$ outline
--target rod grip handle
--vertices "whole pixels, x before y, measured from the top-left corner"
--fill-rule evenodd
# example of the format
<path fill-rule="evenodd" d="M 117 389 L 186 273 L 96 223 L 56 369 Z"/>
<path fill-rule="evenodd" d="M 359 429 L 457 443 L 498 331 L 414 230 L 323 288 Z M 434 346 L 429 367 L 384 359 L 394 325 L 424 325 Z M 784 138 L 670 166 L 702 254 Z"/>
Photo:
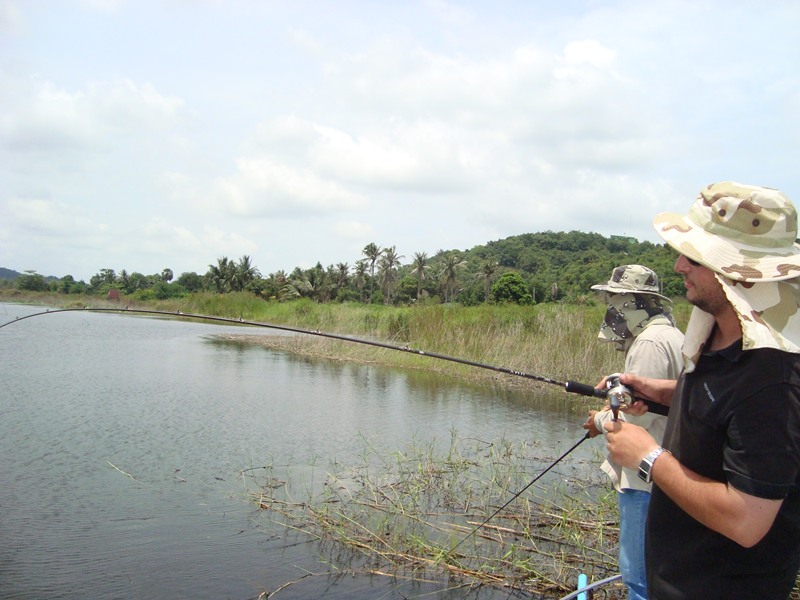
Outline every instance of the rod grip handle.
<path fill-rule="evenodd" d="M 597 389 L 590 385 L 568 380 L 565 384 L 565 388 L 567 392 L 574 393 L 586 396 L 602 398 L 606 398 L 606 390 L 601 389 Z"/>
<path fill-rule="evenodd" d="M 669 414 L 669 406 L 659 403 L 652 401 L 634 397 L 634 401 L 639 400 L 643 401 L 648 408 L 648 411 L 652 413 L 665 416 Z"/>

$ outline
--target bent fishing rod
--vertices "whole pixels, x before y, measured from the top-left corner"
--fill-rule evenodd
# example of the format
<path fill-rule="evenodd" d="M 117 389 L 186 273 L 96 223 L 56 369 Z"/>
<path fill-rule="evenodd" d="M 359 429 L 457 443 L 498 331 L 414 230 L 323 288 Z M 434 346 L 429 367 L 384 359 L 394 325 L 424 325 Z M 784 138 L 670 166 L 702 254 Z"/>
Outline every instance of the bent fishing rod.
<path fill-rule="evenodd" d="M 0 324 L 0 328 L 25 319 L 51 314 L 69 312 L 87 312 L 129 313 L 195 319 L 280 330 L 295 333 L 322 337 L 388 349 L 494 371 L 514 376 L 521 377 L 561 387 L 568 392 L 590 397 L 608 399 L 616 416 L 621 404 L 632 399 L 629 391 L 616 379 L 611 387 L 606 389 L 596 388 L 590 385 L 569 380 L 564 382 L 542 376 L 456 357 L 418 349 L 344 335 L 289 326 L 219 316 L 198 314 L 176 311 L 136 308 L 120 308 L 83 307 L 51 309 L 19 317 L 14 320 Z M 643 399 L 650 412 L 666 415 L 669 407 Z"/>

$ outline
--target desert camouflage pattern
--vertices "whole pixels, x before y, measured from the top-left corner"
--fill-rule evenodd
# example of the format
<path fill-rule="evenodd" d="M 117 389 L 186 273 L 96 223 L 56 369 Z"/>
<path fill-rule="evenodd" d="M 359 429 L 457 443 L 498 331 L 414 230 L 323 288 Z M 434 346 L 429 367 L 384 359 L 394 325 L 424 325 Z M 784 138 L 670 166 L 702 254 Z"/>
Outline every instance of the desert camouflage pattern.
<path fill-rule="evenodd" d="M 793 353 L 800 353 L 800 282 L 797 278 L 789 280 L 751 283 L 737 282 L 716 274 L 717 280 L 721 283 L 727 297 L 732 304 L 742 326 L 742 343 L 744 351 L 759 348 L 773 348 Z M 686 331 L 683 350 L 686 372 L 692 372 L 714 325 L 714 317 L 696 307 L 692 311 Z"/>
<path fill-rule="evenodd" d="M 631 265 L 624 265 L 616 267 L 613 271 L 610 280 L 604 285 L 594 285 L 591 289 L 616 293 L 633 292 L 645 292 L 659 295 L 660 290 L 658 276 L 654 271 L 644 266 L 635 264 Z M 667 300 L 667 297 L 661 297 Z"/>
<path fill-rule="evenodd" d="M 657 216 L 654 221 L 655 229 L 667 243 L 680 253 L 731 279 L 741 281 L 775 281 L 800 276 L 800 246 L 796 245 L 797 229 L 797 213 L 790 200 L 778 190 L 732 182 L 723 182 L 710 185 L 703 189 L 687 215 L 664 213 Z"/>
<path fill-rule="evenodd" d="M 661 297 L 657 295 L 628 292 L 620 293 L 613 293 L 605 292 L 605 299 L 607 309 L 604 320 L 601 325 L 598 337 L 601 341 L 613 342 L 617 344 L 617 350 L 625 352 L 631 345 L 635 337 L 641 333 L 647 326 L 659 319 L 663 319 L 665 323 L 675 325 L 670 308 Z"/>

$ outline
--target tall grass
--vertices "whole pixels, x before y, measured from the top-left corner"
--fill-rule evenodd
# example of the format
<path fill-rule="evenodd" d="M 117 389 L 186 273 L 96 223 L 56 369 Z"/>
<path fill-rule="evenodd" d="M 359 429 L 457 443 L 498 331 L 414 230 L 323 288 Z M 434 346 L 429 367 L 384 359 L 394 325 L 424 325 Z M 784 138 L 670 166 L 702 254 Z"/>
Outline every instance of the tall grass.
<path fill-rule="evenodd" d="M 322 305 L 302 301 L 288 304 L 264 304 L 241 311 L 243 318 L 371 339 L 427 352 L 432 352 L 558 379 L 565 378 L 595 382 L 603 375 L 621 368 L 622 356 L 609 345 L 597 341 L 597 332 L 605 309 L 597 306 L 544 305 L 525 307 L 514 305 L 465 307 L 453 305 L 432 305 L 412 307 L 394 307 L 356 304 Z M 473 367 L 443 362 L 435 362 L 427 358 L 317 337 L 301 337 L 293 340 L 292 350 L 343 359 L 386 363 L 401 366 L 444 371 L 472 379 L 497 378 L 497 373 L 476 371 Z M 201 303 L 197 308 L 202 312 L 216 309 Z"/>
<path fill-rule="evenodd" d="M 515 305 L 484 305 L 469 307 L 454 305 L 431 304 L 408 307 L 356 304 L 318 304 L 306 299 L 289 302 L 268 302 L 248 293 L 196 293 L 180 299 L 142 302 L 124 296 L 117 304 L 93 297 L 78 298 L 58 295 L 18 294 L 7 299 L 59 306 L 124 306 L 236 318 L 379 341 L 418 350 L 446 355 L 562 381 L 571 380 L 594 384 L 604 375 L 621 370 L 624 362 L 623 356 L 610 344 L 599 341 L 597 335 L 606 308 L 594 301 L 584 305 L 542 304 L 526 307 Z M 383 363 L 388 365 L 441 371 L 472 380 L 502 380 L 512 385 L 538 385 L 527 380 L 500 375 L 495 372 L 396 351 L 315 336 L 257 336 L 259 342 L 299 353 L 316 355 L 333 359 Z M 684 302 L 676 302 L 675 311 L 679 326 L 686 327 L 690 306 Z"/>

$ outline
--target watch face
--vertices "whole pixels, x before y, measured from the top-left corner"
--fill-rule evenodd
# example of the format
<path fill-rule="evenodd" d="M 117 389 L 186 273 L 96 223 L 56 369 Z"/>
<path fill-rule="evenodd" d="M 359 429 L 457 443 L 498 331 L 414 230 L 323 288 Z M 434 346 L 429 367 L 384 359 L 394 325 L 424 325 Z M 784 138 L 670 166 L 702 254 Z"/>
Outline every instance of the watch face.
<path fill-rule="evenodd" d="M 647 455 L 640 463 L 638 475 L 644 482 L 651 483 L 651 470 L 655 460 L 661 453 L 665 451 L 663 448 L 659 447 Z"/>

